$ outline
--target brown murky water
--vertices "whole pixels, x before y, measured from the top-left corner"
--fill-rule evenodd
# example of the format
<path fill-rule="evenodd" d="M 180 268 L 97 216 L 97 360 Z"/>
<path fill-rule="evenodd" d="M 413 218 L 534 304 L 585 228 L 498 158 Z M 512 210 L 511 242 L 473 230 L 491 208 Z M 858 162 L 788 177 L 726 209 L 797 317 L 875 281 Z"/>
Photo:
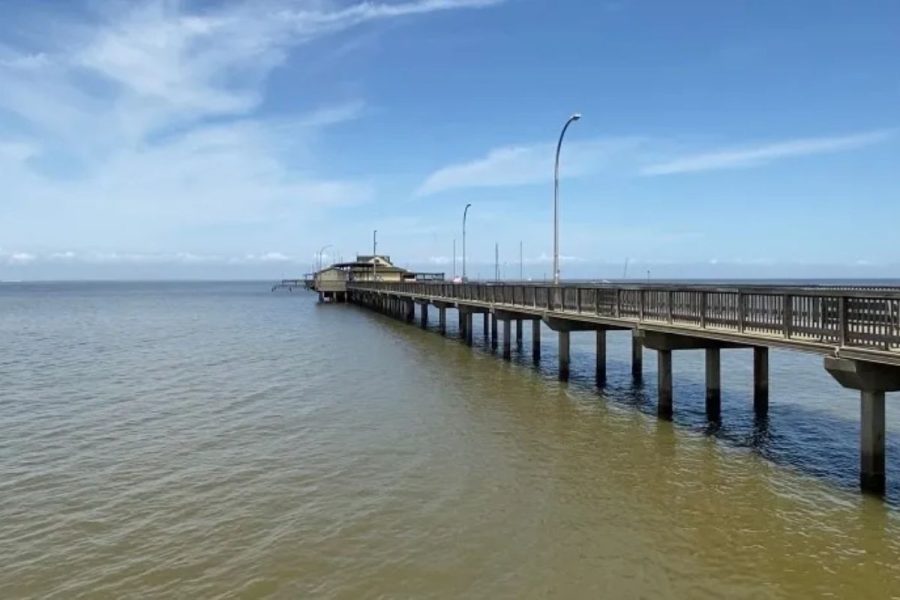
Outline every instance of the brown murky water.
<path fill-rule="evenodd" d="M 611 336 L 610 388 L 605 397 L 592 388 L 590 340 L 573 336 L 574 380 L 565 386 L 554 381 L 552 337 L 545 333 L 545 367 L 531 367 L 527 344 L 519 360 L 507 364 L 490 354 L 350 306 L 316 306 L 311 295 L 269 294 L 264 284 L 58 284 L 0 287 L 0 598 L 601 598 L 881 598 L 900 595 L 900 522 L 893 504 L 897 496 L 896 439 L 889 439 L 891 489 L 886 503 L 856 493 L 856 406 L 853 398 L 828 379 L 815 359 L 776 352 L 772 367 L 772 413 L 768 423 L 754 422 L 749 405 L 749 360 L 738 353 L 724 360 L 723 429 L 711 432 L 702 419 L 702 357 L 676 358 L 676 422 L 662 424 L 652 414 L 652 360 L 646 361 L 647 387 L 636 388 L 630 383 L 625 340 Z M 889 405 L 889 430 L 900 430 Z"/>

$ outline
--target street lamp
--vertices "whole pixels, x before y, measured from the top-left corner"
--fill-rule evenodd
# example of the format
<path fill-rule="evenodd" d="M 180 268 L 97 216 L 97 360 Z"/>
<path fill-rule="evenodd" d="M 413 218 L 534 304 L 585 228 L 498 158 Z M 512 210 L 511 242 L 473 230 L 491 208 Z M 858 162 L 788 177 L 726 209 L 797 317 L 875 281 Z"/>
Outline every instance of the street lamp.
<path fill-rule="evenodd" d="M 333 246 L 332 244 L 327 244 L 321 248 L 317 254 L 318 254 L 318 270 L 322 270 L 322 262 L 323 252 L 327 249 Z"/>
<path fill-rule="evenodd" d="M 471 203 L 469 203 L 465 206 L 463 218 L 462 237 L 462 281 L 465 282 L 466 280 L 466 230 L 467 210 L 471 207 Z"/>
<path fill-rule="evenodd" d="M 559 139 L 556 151 L 554 178 L 554 262 L 553 266 L 554 276 L 554 284 L 558 285 L 560 281 L 559 256 L 559 221 L 558 208 L 559 186 L 559 165 L 560 153 L 563 139 L 568 128 L 573 122 L 578 120 L 582 117 L 580 113 L 576 113 L 569 118 L 562 129 Z"/>
<path fill-rule="evenodd" d="M 373 231 L 373 272 L 372 277 L 373 281 L 377 281 L 377 229 Z"/>

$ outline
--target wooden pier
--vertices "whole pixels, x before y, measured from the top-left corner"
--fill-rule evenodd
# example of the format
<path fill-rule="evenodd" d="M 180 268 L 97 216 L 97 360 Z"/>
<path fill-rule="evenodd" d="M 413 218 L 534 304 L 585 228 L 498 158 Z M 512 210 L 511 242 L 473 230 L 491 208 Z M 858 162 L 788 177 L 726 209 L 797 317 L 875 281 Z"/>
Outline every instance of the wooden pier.
<path fill-rule="evenodd" d="M 672 353 L 679 350 L 703 349 L 706 357 L 706 407 L 708 419 L 718 421 L 721 414 L 720 351 L 735 348 L 753 348 L 754 410 L 762 416 L 769 410 L 768 348 L 782 348 L 824 355 L 824 367 L 841 385 L 861 392 L 860 483 L 864 491 L 883 495 L 885 488 L 885 393 L 900 390 L 900 288 L 810 286 L 806 287 L 667 285 L 564 284 L 552 286 L 523 283 L 472 283 L 348 281 L 346 289 L 350 301 L 414 322 L 416 305 L 420 305 L 421 325 L 426 327 L 429 304 L 439 309 L 440 332 L 446 333 L 447 308 L 458 310 L 461 335 L 469 346 L 473 341 L 473 317 L 480 313 L 490 326 L 492 345 L 497 347 L 498 323 L 503 323 L 502 355 L 510 359 L 512 328 L 515 322 L 517 342 L 522 342 L 522 321 L 532 320 L 534 359 L 540 359 L 540 322 L 559 334 L 559 378 L 569 377 L 570 332 L 593 331 L 596 336 L 596 375 L 599 386 L 606 380 L 606 332 L 612 330 L 632 331 L 632 375 L 641 379 L 644 347 L 658 353 L 658 416 L 669 420 L 673 415 Z"/>

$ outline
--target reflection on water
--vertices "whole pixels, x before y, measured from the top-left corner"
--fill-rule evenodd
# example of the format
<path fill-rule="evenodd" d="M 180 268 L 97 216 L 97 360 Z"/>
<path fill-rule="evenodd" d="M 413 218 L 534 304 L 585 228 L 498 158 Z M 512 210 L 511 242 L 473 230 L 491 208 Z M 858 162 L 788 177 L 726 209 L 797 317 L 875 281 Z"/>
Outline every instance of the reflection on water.
<path fill-rule="evenodd" d="M 675 422 L 656 420 L 654 356 L 645 352 L 645 382 L 637 387 L 631 383 L 628 337 L 609 334 L 609 384 L 602 394 L 593 385 L 593 335 L 572 335 L 572 381 L 556 382 L 554 337 L 545 329 L 542 363 L 532 366 L 529 336 L 510 364 L 493 357 L 482 336 L 474 351 L 454 341 L 352 306 L 318 306 L 310 294 L 270 294 L 265 284 L 70 284 L 0 286 L 0 424 L 0 597 L 648 597 L 802 597 L 831 593 L 837 597 L 877 598 L 900 593 L 900 529 L 893 504 L 900 497 L 897 438 L 900 422 L 888 403 L 888 503 L 857 494 L 858 399 L 829 379 L 817 357 L 776 351 L 771 354 L 771 405 L 768 420 L 758 421 L 752 412 L 750 354 L 740 350 L 723 352 L 722 424 L 711 427 L 705 419 L 702 352 L 675 353 Z"/>

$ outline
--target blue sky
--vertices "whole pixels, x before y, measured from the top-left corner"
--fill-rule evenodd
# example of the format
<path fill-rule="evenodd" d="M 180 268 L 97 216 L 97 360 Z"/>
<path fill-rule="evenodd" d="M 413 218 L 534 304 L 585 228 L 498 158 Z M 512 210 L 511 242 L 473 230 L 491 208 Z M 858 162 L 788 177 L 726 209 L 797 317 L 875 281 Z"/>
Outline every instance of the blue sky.
<path fill-rule="evenodd" d="M 539 277 L 551 271 L 553 151 L 559 129 L 573 111 L 585 114 L 569 131 L 562 155 L 561 246 L 563 276 L 620 277 L 627 259 L 633 276 L 700 277 L 899 276 L 897 229 L 900 218 L 900 2 L 583 0 L 270 0 L 222 3 L 181 1 L 40 3 L 0 0 L 0 278 L 163 277 L 279 277 L 306 272 L 318 248 L 331 244 L 327 259 L 371 250 L 371 230 L 379 229 L 380 249 L 406 266 L 450 272 L 453 238 L 461 251 L 461 209 L 470 201 L 468 257 L 471 274 L 492 275 L 495 242 L 508 276 L 518 276 L 519 242 L 523 242 L 526 274 Z"/>

